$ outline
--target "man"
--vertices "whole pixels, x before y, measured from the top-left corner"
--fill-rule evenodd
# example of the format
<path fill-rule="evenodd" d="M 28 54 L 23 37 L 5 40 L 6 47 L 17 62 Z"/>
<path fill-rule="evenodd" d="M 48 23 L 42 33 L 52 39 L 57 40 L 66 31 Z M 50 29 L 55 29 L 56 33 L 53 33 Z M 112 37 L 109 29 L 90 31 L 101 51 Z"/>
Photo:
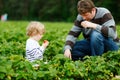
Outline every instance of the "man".
<path fill-rule="evenodd" d="M 113 40 L 117 38 L 117 34 L 116 29 L 115 22 L 113 18 L 113 17 L 108 9 L 100 7 L 95 7 L 94 3 L 90 0 L 80 0 L 82 1 L 78 1 L 77 10 L 78 8 L 78 13 L 79 13 L 76 20 L 75 21 L 74 25 L 70 31 L 69 32 L 67 37 L 66 38 L 66 43 L 64 49 L 64 56 L 65 56 L 73 60 L 80 60 L 85 56 L 87 55 L 92 56 L 102 55 L 104 52 L 111 51 L 116 51 L 118 50 L 118 46 L 116 44 Z M 77 39 L 81 33 L 83 33 L 84 39 L 82 40 L 76 41 Z"/>

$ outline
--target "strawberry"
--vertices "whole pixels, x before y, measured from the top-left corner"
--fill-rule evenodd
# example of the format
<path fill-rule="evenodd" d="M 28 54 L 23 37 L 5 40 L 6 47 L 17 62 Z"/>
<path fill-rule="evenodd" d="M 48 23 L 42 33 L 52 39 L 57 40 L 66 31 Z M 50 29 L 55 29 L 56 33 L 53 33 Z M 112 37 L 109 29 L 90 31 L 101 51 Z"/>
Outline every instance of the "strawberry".
<path fill-rule="evenodd" d="M 49 42 L 46 40 L 44 40 L 44 43 Z"/>

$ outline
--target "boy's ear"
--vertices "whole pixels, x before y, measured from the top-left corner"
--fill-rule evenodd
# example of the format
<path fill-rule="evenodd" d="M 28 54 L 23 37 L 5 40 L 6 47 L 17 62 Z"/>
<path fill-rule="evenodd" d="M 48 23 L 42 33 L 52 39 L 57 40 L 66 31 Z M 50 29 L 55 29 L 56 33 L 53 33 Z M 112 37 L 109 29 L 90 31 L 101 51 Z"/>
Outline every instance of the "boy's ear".
<path fill-rule="evenodd" d="M 32 37 L 33 36 L 37 34 L 37 31 L 33 31 L 32 33 Z"/>

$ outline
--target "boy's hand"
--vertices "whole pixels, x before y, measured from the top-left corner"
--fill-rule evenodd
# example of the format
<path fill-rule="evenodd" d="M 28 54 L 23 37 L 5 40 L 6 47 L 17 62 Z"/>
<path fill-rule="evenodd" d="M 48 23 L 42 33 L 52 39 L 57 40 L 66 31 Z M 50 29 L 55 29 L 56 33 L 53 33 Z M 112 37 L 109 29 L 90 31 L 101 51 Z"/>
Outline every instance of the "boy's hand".
<path fill-rule="evenodd" d="M 45 48 L 49 45 L 49 41 L 48 40 L 44 40 L 43 44 L 42 44 L 44 47 Z"/>

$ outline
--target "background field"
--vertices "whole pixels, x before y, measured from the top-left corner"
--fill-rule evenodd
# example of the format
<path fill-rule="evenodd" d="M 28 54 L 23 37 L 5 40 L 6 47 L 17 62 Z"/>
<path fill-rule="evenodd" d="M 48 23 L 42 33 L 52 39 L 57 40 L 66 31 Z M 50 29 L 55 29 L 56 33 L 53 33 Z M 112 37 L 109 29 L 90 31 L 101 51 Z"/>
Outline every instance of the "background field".
<path fill-rule="evenodd" d="M 68 22 L 41 22 L 45 25 L 46 31 L 46 32 L 42 40 L 39 41 L 40 45 L 46 38 L 50 43 L 50 44 L 47 48 L 44 54 L 44 60 L 42 61 L 36 61 L 36 63 L 40 64 L 40 68 L 39 69 L 35 69 L 31 66 L 33 65 L 26 60 L 25 59 L 25 47 L 26 41 L 28 37 L 26 35 L 26 28 L 29 22 L 30 21 L 8 21 L 4 22 L 0 22 L 0 67 L 0 79 L 5 79 L 9 80 L 14 79 L 31 80 L 35 79 L 54 80 L 64 80 L 62 79 L 69 80 L 78 80 L 83 79 L 87 80 L 89 79 L 93 80 L 110 79 L 114 79 L 116 75 L 120 75 L 120 68 L 119 70 L 120 64 L 120 51 L 116 52 L 110 52 L 106 53 L 102 56 L 90 57 L 87 56 L 85 61 L 84 62 L 78 61 L 74 62 L 66 58 L 64 58 L 63 53 L 63 48 L 65 41 L 66 35 L 67 37 L 68 32 L 71 28 L 73 24 L 74 23 Z M 118 24 L 117 27 L 118 34 L 120 37 L 120 27 Z M 80 39 L 83 37 L 81 36 L 78 38 Z M 44 62 L 46 62 L 49 64 L 44 64 Z"/>
<path fill-rule="evenodd" d="M 7 22 L 0 22 L 1 25 L 0 30 L 0 35 L 1 33 L 0 37 L 1 41 L 0 39 L 1 45 L 1 50 L 0 50 L 2 54 L 7 54 L 5 55 L 13 54 L 17 54 L 24 55 L 25 53 L 25 43 L 28 37 L 26 35 L 26 28 L 28 24 L 28 22 L 26 21 L 19 21 L 21 22 L 17 21 L 19 22 L 15 21 L 9 21 Z M 45 25 L 46 31 L 46 32 L 43 37 L 42 40 L 38 41 L 40 42 L 40 45 L 43 41 L 43 40 L 47 39 L 50 43 L 50 46 L 49 44 L 47 51 L 46 49 L 45 55 L 49 54 L 50 53 L 56 55 L 54 54 L 62 53 L 63 45 L 64 47 L 65 38 L 68 33 L 68 32 L 72 26 L 72 23 L 58 22 L 41 22 Z"/>

